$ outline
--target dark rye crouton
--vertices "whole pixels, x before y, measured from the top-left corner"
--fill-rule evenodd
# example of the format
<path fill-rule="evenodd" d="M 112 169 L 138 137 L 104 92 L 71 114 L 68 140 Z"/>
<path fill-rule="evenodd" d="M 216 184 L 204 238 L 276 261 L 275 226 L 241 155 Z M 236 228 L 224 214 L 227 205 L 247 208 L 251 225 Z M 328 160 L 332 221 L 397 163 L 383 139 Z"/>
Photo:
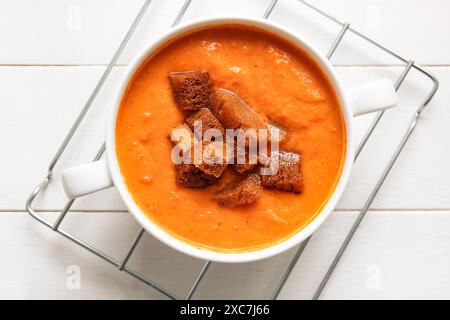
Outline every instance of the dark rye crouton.
<path fill-rule="evenodd" d="M 266 168 L 271 168 L 275 173 L 271 175 L 261 175 L 261 182 L 264 187 L 273 188 L 284 191 L 288 191 L 296 193 L 301 193 L 303 190 L 303 176 L 301 170 L 301 157 L 298 153 L 283 151 L 271 153 L 272 164 L 278 154 L 278 171 L 276 171 L 276 166 L 272 165 L 266 164 Z"/>
<path fill-rule="evenodd" d="M 257 162 L 253 161 L 249 161 L 250 157 L 252 153 L 257 153 L 257 150 L 250 150 L 246 144 L 246 149 L 241 151 L 245 151 L 245 163 L 241 164 L 237 162 L 237 155 L 236 153 L 235 163 L 234 167 L 237 172 L 241 174 L 248 172 L 252 170 L 260 163 L 264 163 L 263 160 L 265 159 L 261 159 L 262 155 L 257 154 L 252 158 L 257 160 Z M 288 139 L 290 133 L 286 128 L 273 122 L 269 122 L 267 125 L 268 132 L 267 141 L 266 147 L 269 149 L 274 141 L 274 137 L 277 137 L 278 143 L 281 143 Z M 235 152 L 237 153 L 239 149 L 236 145 Z M 262 150 L 257 149 L 261 152 Z"/>
<path fill-rule="evenodd" d="M 225 207 L 231 207 L 248 204 L 252 203 L 259 198 L 262 192 L 261 182 L 259 176 L 255 174 L 251 174 L 243 180 L 233 184 L 227 186 L 223 189 L 214 195 L 214 199 L 218 202 L 220 206 Z"/>
<path fill-rule="evenodd" d="M 225 131 L 222 125 L 216 117 L 212 114 L 210 110 L 206 108 L 202 108 L 202 109 L 186 119 L 186 123 L 195 134 L 197 135 L 194 127 L 196 122 L 200 122 L 202 126 L 201 137 L 197 136 L 197 139 L 201 139 L 204 138 L 204 134 L 206 130 L 211 129 L 215 129 L 219 131 L 222 136 L 222 139 L 225 140 Z"/>
<path fill-rule="evenodd" d="M 195 166 L 203 171 L 208 174 L 218 178 L 220 177 L 226 168 L 227 164 L 226 157 L 226 151 L 223 144 L 219 142 L 202 141 L 201 159 L 201 163 L 195 163 Z"/>
<path fill-rule="evenodd" d="M 193 188 L 203 188 L 215 183 L 217 180 L 217 178 L 211 175 L 206 174 L 206 173 L 192 164 L 181 164 L 175 165 L 176 173 L 176 180 L 178 184 L 186 187 Z"/>
<path fill-rule="evenodd" d="M 187 180 L 191 183 L 181 183 L 187 186 L 193 185 L 196 187 L 192 180 L 196 177 L 209 181 L 209 175 L 213 178 L 219 178 L 226 168 L 227 163 L 225 159 L 225 151 L 219 149 L 223 148 L 223 144 L 206 141 L 201 142 L 195 139 L 194 135 L 190 129 L 186 124 L 182 124 L 173 129 L 171 136 L 171 140 L 175 145 L 174 150 L 183 160 L 183 164 L 176 164 L 176 166 L 182 166 L 191 165 L 207 175 L 205 178 L 191 168 L 183 169 L 179 169 L 178 174 L 187 174 L 191 176 Z M 194 143 L 202 143 L 200 153 L 197 155 L 199 162 L 195 157 Z M 186 179 L 178 179 L 178 181 L 185 181 Z"/>
<path fill-rule="evenodd" d="M 255 161 L 250 161 L 250 154 L 251 150 L 246 146 L 245 149 L 241 149 L 236 144 L 235 149 L 234 169 L 238 172 L 238 173 L 243 174 L 252 170 L 258 165 L 258 158 L 256 158 L 256 164 Z M 239 150 L 241 151 L 244 156 L 245 163 L 239 163 L 238 154 Z M 252 150 L 255 151 L 257 150 Z"/>
<path fill-rule="evenodd" d="M 196 136 L 197 140 L 202 142 L 202 163 L 195 165 L 206 173 L 216 177 L 220 177 L 225 169 L 227 164 L 226 157 L 226 151 L 223 144 L 218 141 L 216 143 L 211 140 L 212 136 L 207 137 L 210 140 L 205 140 L 205 132 L 209 129 L 215 129 L 218 131 L 212 134 L 220 134 L 224 142 L 225 130 L 215 116 L 206 108 L 202 108 L 202 109 L 186 119 L 186 123 Z M 200 133 L 195 132 L 195 123 L 201 120 L 202 130 Z"/>
<path fill-rule="evenodd" d="M 245 129 L 243 130 L 254 129 L 257 139 L 259 129 L 263 129 L 267 128 L 267 124 L 265 118 L 260 115 L 248 105 L 235 93 L 231 91 L 223 89 L 217 89 L 213 94 L 210 107 L 211 111 L 221 123 L 225 129 Z M 235 142 L 235 163 L 234 167 L 237 172 L 242 174 L 255 168 L 257 164 L 252 164 L 248 163 L 248 138 L 247 136 L 245 145 L 246 149 L 241 151 L 245 151 L 245 163 L 237 163 L 238 146 L 237 138 Z"/>
<path fill-rule="evenodd" d="M 220 122 L 225 129 L 237 129 L 241 128 L 246 129 L 261 129 L 266 128 L 266 120 L 261 116 L 241 99 L 237 94 L 231 91 L 223 89 L 217 89 L 212 96 L 210 107 L 211 111 Z"/>
<path fill-rule="evenodd" d="M 271 146 L 272 148 L 272 143 L 276 140 L 273 138 L 277 137 L 278 143 L 281 143 L 285 141 L 289 138 L 290 133 L 288 129 L 280 125 L 270 121 L 267 125 L 268 132 L 267 133 L 267 142 L 266 146 L 269 150 Z M 248 157 L 253 153 L 246 145 L 246 160 L 244 164 L 240 164 L 236 161 L 234 166 L 236 171 L 241 174 L 252 170 L 258 165 L 258 163 L 254 164 L 254 161 L 250 162 Z M 260 163 L 264 163 L 261 154 L 257 154 L 257 161 Z M 236 146 L 236 152 L 238 152 L 238 148 Z M 262 149 L 257 149 L 261 152 L 262 152 Z M 257 152 L 257 150 L 253 150 L 253 152 Z"/>
<path fill-rule="evenodd" d="M 169 77 L 172 88 L 174 99 L 179 108 L 184 111 L 189 111 L 198 110 L 209 105 L 210 104 L 211 84 L 208 71 L 188 71 L 186 72 L 173 72 L 169 74 Z"/>
<path fill-rule="evenodd" d="M 243 174 L 252 170 L 258 165 L 256 164 L 245 163 L 243 164 L 235 164 L 234 167 L 237 173 Z"/>
<path fill-rule="evenodd" d="M 180 185 L 192 188 L 202 188 L 217 182 L 217 178 L 205 172 L 191 163 L 192 150 L 194 138 L 193 134 L 190 129 L 185 123 L 177 127 L 172 131 L 171 138 L 172 142 L 176 145 L 174 148 L 184 161 L 181 163 L 175 163 L 176 182 Z"/>

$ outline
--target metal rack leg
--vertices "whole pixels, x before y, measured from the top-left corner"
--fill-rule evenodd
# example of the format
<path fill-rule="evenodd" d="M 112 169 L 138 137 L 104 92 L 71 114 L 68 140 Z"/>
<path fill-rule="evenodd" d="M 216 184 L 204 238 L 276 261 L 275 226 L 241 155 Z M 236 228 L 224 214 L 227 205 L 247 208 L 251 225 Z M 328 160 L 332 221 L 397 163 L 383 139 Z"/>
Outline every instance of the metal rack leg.
<path fill-rule="evenodd" d="M 277 299 L 280 293 L 286 282 L 296 265 L 300 257 L 305 249 L 311 238 L 312 237 L 309 237 L 301 243 L 293 257 L 292 257 L 288 266 L 283 274 L 281 279 L 277 284 L 273 294 L 272 295 L 271 300 L 273 300 Z"/>
<path fill-rule="evenodd" d="M 201 270 L 197 276 L 191 288 L 185 298 L 185 300 L 190 300 L 194 294 L 198 287 L 201 281 L 209 268 L 211 263 L 210 261 L 206 261 L 203 266 Z"/>
<path fill-rule="evenodd" d="M 146 229 L 142 228 L 137 236 L 133 242 L 131 246 L 121 264 L 118 269 L 122 271 L 125 267 L 138 244 L 143 235 Z"/>
<path fill-rule="evenodd" d="M 172 25 L 172 27 L 178 25 L 181 21 L 185 14 L 192 1 L 193 0 L 186 0 L 179 12 L 177 16 Z"/>
<path fill-rule="evenodd" d="M 264 19 L 268 19 L 276 5 L 277 5 L 278 1 L 279 0 L 271 0 L 271 1 L 268 6 L 263 16 Z"/>
<path fill-rule="evenodd" d="M 350 24 L 349 23 L 345 23 L 342 27 L 338 35 L 335 39 L 335 40 L 331 46 L 327 54 L 327 58 L 330 59 L 331 59 L 337 48 L 343 39 L 344 36 L 348 30 L 350 26 Z"/>

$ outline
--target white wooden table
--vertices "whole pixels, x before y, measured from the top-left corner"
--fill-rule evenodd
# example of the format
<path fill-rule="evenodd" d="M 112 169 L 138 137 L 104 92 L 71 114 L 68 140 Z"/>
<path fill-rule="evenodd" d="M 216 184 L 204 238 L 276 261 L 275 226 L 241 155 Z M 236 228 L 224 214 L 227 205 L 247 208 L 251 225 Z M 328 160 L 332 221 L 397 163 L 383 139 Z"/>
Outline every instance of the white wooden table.
<path fill-rule="evenodd" d="M 30 192 L 45 175 L 47 166 L 140 7 L 143 0 L 0 0 L 0 147 L 0 298 L 164 298 L 161 294 L 129 277 L 32 220 L 24 210 L 24 203 Z M 446 0 L 365 0 L 315 0 L 318 5 L 426 67 L 440 79 L 441 87 L 379 194 L 324 292 L 322 298 L 450 298 L 450 37 L 450 2 Z M 402 88 L 401 107 L 390 113 L 373 137 L 356 165 L 350 185 L 337 210 L 313 238 L 279 298 L 294 299 L 310 298 L 372 186 L 389 154 L 408 120 L 408 107 L 427 93 L 429 83 L 413 75 Z M 103 125 L 115 83 L 134 54 L 154 36 L 170 26 L 184 0 L 154 0 L 143 21 L 64 156 L 56 171 L 92 158 L 102 141 Z M 80 200 L 61 226 L 119 259 L 123 256 L 139 228 L 112 189 Z M 241 265 L 213 264 L 195 298 L 264 298 L 269 296 L 292 252 L 272 259 Z M 189 287 L 202 262 L 172 251 L 146 234 L 129 264 L 182 296 Z M 349 36 L 335 54 L 333 62 L 349 85 L 384 76 L 395 79 L 403 68 L 398 63 L 368 48 Z M 293 0 L 282 0 L 270 17 L 303 33 L 325 51 L 339 29 L 310 13 Z M 211 13 L 249 13 L 262 15 L 268 0 L 194 0 L 184 20 Z M 66 201 L 57 176 L 37 202 L 37 207 L 45 216 L 54 217 Z M 371 118 L 358 119 L 358 134 L 368 127 Z M 80 285 L 73 279 L 81 271 Z"/>

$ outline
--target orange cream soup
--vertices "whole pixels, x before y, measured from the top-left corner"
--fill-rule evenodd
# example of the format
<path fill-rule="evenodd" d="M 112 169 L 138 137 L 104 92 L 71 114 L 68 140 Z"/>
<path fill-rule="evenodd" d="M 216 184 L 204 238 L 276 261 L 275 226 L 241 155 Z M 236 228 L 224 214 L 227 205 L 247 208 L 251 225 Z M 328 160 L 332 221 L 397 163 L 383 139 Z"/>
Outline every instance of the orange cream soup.
<path fill-rule="evenodd" d="M 129 86 L 120 108 L 117 120 L 116 133 L 117 156 L 125 183 L 136 202 L 152 221 L 176 237 L 194 245 L 219 251 L 255 250 L 282 241 L 305 227 L 320 211 L 333 191 L 341 172 L 345 151 L 345 130 L 339 105 L 331 86 L 319 67 L 301 50 L 271 34 L 238 26 L 225 26 L 218 28 L 198 31 L 182 37 L 162 48 L 146 62 Z M 170 71 L 208 70 L 215 86 L 234 91 L 256 110 L 290 129 L 293 133 L 281 148 L 301 152 L 305 189 L 301 195 L 265 189 L 260 199 L 247 207 L 223 208 L 211 199 L 213 193 L 235 176 L 230 168 L 218 184 L 205 189 L 190 189 L 176 185 L 174 166 L 170 159 L 172 145 L 168 138 L 172 128 L 184 122 L 186 115 L 179 111 L 174 102 L 168 77 Z"/>

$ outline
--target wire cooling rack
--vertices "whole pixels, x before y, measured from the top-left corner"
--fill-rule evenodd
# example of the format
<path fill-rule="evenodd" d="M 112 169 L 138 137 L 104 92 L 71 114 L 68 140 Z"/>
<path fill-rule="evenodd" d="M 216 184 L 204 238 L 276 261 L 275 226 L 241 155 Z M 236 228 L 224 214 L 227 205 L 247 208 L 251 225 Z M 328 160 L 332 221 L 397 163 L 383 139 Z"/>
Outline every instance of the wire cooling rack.
<path fill-rule="evenodd" d="M 184 297 L 179 297 L 154 281 L 145 277 L 136 271 L 131 269 L 127 264 L 144 233 L 144 229 L 141 229 L 135 238 L 125 256 L 122 260 L 113 259 L 102 251 L 64 230 L 60 226 L 76 200 L 69 200 L 60 212 L 55 222 L 50 222 L 41 216 L 33 208 L 33 203 L 36 198 L 52 180 L 53 172 L 55 167 L 97 96 L 143 17 L 152 0 L 146 0 L 137 15 L 104 72 L 53 158 L 49 165 L 47 174 L 43 181 L 34 189 L 26 203 L 26 209 L 33 218 L 50 229 L 68 239 L 124 272 L 153 288 L 171 299 L 191 299 L 196 291 L 211 264 L 211 261 L 205 261 L 200 271 L 196 276 L 190 288 Z M 412 69 L 422 73 L 431 83 L 431 89 L 424 100 L 417 107 L 404 135 L 388 161 L 374 187 L 370 193 L 357 217 L 326 272 L 312 298 L 318 299 L 330 278 L 377 194 L 415 128 L 422 112 L 432 99 L 439 88 L 439 82 L 435 76 L 411 60 L 404 57 L 350 26 L 350 24 L 335 17 L 304 0 L 291 0 L 297 2 L 321 17 L 338 25 L 341 29 L 331 45 L 327 55 L 329 60 L 333 55 L 347 33 L 352 33 L 373 47 L 380 49 L 400 62 L 404 67 L 395 85 L 396 91 L 400 88 Z M 270 299 L 277 299 L 277 298 L 305 249 L 310 239 L 308 239 L 299 245 L 275 287 Z M 359 157 L 363 149 L 384 115 L 382 110 L 375 118 L 366 132 L 357 148 L 355 160 Z M 177 25 L 182 19 L 193 0 L 186 0 L 175 19 L 172 26 Z M 263 16 L 268 19 L 279 0 L 271 0 Z M 104 143 L 98 151 L 94 160 L 100 159 L 105 149 Z"/>

